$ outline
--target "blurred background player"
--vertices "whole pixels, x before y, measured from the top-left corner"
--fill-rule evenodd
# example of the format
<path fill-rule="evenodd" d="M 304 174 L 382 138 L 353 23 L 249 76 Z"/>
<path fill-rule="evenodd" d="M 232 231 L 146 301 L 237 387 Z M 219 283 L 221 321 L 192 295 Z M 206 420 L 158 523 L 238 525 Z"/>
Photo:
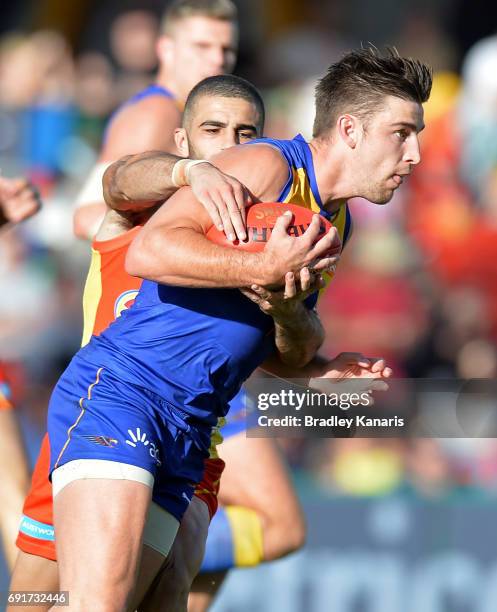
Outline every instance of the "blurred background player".
<path fill-rule="evenodd" d="M 116 209 L 107 209 L 103 222 L 92 244 L 92 260 L 84 294 L 84 322 L 83 345 L 88 342 L 92 334 L 99 334 L 117 316 L 132 304 L 142 280 L 128 275 L 124 272 L 124 261 L 128 246 L 147 217 L 182 184 L 190 184 L 200 200 L 220 208 L 227 203 L 237 210 L 235 201 L 225 190 L 243 195 L 243 188 L 236 180 L 226 176 L 206 162 L 188 167 L 190 161 L 165 153 L 154 152 L 125 157 L 111 166 L 104 179 L 108 202 Z M 249 83 L 235 76 L 221 76 L 204 80 L 187 100 L 184 127 L 174 132 L 178 148 L 184 156 L 208 158 L 226 148 L 262 136 L 264 120 L 264 106 L 258 91 Z M 58 585 L 52 511 L 52 488 L 48 478 L 49 449 L 46 436 L 35 468 L 31 490 L 26 501 L 18 539 L 19 556 L 12 579 L 11 590 L 54 590 Z M 174 605 L 171 599 L 178 590 L 186 598 L 190 582 L 201 561 L 202 547 L 199 558 L 191 557 L 198 544 L 189 545 L 179 538 L 175 551 L 177 571 L 174 575 L 176 583 L 168 594 L 167 604 Z M 198 497 L 206 503 L 211 517 L 217 506 L 216 496 L 222 462 L 213 456 L 203 483 L 199 486 Z M 135 195 L 147 180 L 140 165 L 152 162 L 161 177 L 160 199 L 141 200 Z M 196 510 L 194 501 L 185 519 L 193 513 L 193 522 L 202 523 L 206 512 Z M 153 542 L 148 555 L 155 555 Z M 195 524 L 196 531 L 203 528 Z"/>
<path fill-rule="evenodd" d="M 21 513 L 22 504 L 29 485 L 29 468 L 23 442 L 15 415 L 12 400 L 12 391 L 6 365 L 0 361 L 0 479 L 2 491 L 2 502 L 0 506 L 0 537 L 8 564 L 12 568 L 14 563 L 16 551 L 14 543 Z M 40 200 L 37 192 L 26 179 L 20 178 L 8 179 L 0 176 L 0 235 L 10 225 L 14 225 L 34 215 L 40 209 Z"/>
<path fill-rule="evenodd" d="M 74 215 L 74 231 L 77 236 L 88 239 L 94 236 L 101 222 L 105 208 L 102 193 L 101 180 L 108 163 L 123 156 L 149 150 L 157 150 L 177 153 L 173 131 L 180 126 L 182 109 L 188 93 L 201 80 L 207 77 L 231 72 L 235 66 L 238 41 L 237 10 L 231 0 L 176 0 L 169 5 L 161 21 L 161 33 L 156 45 L 159 68 L 155 83 L 135 95 L 115 112 L 106 130 L 98 164 L 93 171 L 78 198 L 78 206 Z M 223 210 L 223 217 L 232 228 Z"/>

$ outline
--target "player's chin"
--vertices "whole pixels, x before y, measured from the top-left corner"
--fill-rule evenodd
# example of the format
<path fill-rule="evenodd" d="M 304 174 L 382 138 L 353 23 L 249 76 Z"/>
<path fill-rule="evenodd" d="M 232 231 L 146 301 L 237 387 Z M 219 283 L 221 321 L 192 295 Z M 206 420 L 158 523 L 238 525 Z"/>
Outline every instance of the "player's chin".
<path fill-rule="evenodd" d="M 394 193 L 395 189 L 388 188 L 381 192 L 376 193 L 372 198 L 368 198 L 371 202 L 378 205 L 382 205 L 386 204 L 391 201 Z"/>

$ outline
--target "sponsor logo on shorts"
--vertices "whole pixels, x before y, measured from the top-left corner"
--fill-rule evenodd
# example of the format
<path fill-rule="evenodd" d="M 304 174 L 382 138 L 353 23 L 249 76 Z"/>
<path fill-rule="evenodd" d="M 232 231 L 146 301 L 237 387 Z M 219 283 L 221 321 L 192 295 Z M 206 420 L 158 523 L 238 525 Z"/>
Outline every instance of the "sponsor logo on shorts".
<path fill-rule="evenodd" d="M 118 440 L 107 436 L 97 435 L 81 435 L 80 437 L 85 439 L 98 445 L 108 447 L 113 447 L 118 444 Z"/>
<path fill-rule="evenodd" d="M 114 307 L 114 317 L 117 318 L 121 315 L 123 311 L 131 307 L 133 304 L 138 294 L 138 290 L 134 289 L 135 290 L 128 290 L 123 293 L 116 299 Z"/>
<path fill-rule="evenodd" d="M 52 525 L 42 523 L 24 515 L 22 518 L 19 531 L 31 537 L 42 540 L 51 541 L 55 541 L 54 528 Z"/>
<path fill-rule="evenodd" d="M 142 444 L 146 447 L 149 447 L 149 454 L 155 461 L 158 467 L 162 465 L 159 455 L 159 450 L 155 444 L 155 443 L 148 440 L 146 433 L 142 433 L 140 428 L 138 427 L 133 431 L 128 428 L 128 433 L 131 440 L 127 439 L 125 441 L 130 447 L 136 448 L 138 444 Z"/>

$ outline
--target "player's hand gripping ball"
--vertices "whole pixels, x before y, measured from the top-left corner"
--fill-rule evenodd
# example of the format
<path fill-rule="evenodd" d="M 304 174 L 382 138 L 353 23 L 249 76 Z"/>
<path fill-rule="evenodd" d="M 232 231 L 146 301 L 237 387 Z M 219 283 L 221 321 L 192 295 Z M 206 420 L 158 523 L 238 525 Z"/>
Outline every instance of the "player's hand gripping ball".
<path fill-rule="evenodd" d="M 292 221 L 287 230 L 288 235 L 299 237 L 306 231 L 310 224 L 314 213 L 310 210 L 301 206 L 293 204 L 271 203 L 256 203 L 246 209 L 247 217 L 246 223 L 248 236 L 246 241 L 237 241 L 232 242 L 227 239 L 224 233 L 213 226 L 208 231 L 206 237 L 211 241 L 219 245 L 232 247 L 251 252 L 259 252 L 263 250 L 270 237 L 277 219 L 286 211 L 292 212 L 293 216 Z M 328 220 L 320 216 L 320 231 L 317 237 L 316 241 L 323 237 L 333 226 Z"/>

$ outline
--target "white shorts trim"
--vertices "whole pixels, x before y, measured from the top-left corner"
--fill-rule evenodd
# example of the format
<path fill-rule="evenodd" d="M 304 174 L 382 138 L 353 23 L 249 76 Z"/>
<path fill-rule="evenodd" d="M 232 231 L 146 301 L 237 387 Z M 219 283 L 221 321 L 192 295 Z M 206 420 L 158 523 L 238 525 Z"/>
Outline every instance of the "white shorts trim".
<path fill-rule="evenodd" d="M 179 526 L 178 520 L 157 504 L 155 502 L 151 502 L 148 515 L 143 534 L 143 543 L 166 557 L 169 553 L 177 533 Z"/>
<path fill-rule="evenodd" d="M 76 480 L 89 479 L 99 479 L 128 480 L 142 483 L 152 488 L 154 483 L 154 478 L 152 474 L 143 468 L 129 464 L 107 460 L 89 459 L 81 459 L 77 460 L 73 460 L 55 469 L 52 473 L 53 498 L 66 486 L 70 483 Z"/>

